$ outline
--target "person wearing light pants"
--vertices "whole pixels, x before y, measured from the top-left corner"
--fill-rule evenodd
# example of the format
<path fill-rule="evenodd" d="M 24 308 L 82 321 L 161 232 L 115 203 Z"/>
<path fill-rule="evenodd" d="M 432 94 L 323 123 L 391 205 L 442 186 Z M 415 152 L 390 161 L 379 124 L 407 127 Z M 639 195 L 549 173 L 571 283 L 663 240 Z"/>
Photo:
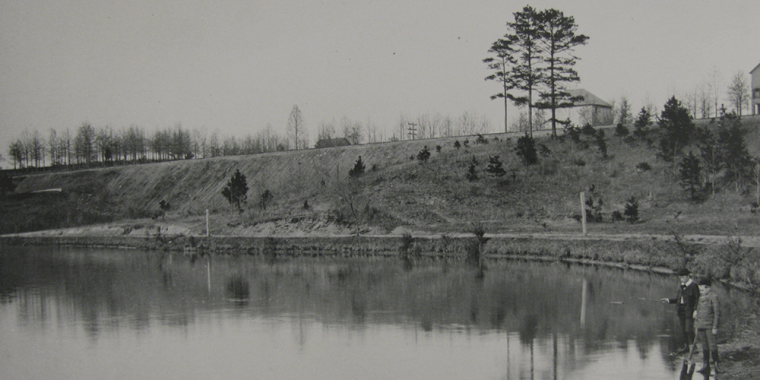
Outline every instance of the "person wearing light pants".
<path fill-rule="evenodd" d="M 717 337 L 719 322 L 719 304 L 718 297 L 711 288 L 711 281 L 708 277 L 699 281 L 700 298 L 694 315 L 695 327 L 702 346 L 703 358 L 703 368 L 697 372 L 704 373 L 709 373 L 711 365 L 714 368 L 716 373 L 720 373 L 719 358 L 717 343 Z"/>

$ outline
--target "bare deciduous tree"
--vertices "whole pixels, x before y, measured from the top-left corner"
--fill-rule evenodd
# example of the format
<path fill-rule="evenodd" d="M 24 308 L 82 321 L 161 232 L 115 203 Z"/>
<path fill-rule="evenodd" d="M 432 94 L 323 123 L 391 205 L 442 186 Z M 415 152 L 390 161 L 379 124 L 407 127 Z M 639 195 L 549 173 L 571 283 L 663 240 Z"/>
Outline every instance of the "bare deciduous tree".
<path fill-rule="evenodd" d="M 626 96 L 621 96 L 620 103 L 618 107 L 618 117 L 619 123 L 624 124 L 628 124 L 632 122 L 631 107 L 629 102 Z"/>
<path fill-rule="evenodd" d="M 712 100 L 714 101 L 714 105 L 715 117 L 719 117 L 719 109 L 718 105 L 719 99 L 720 79 L 720 74 L 717 67 L 713 67 L 711 74 L 710 90 L 712 95 Z"/>
<path fill-rule="evenodd" d="M 698 93 L 696 89 L 685 93 L 684 96 L 684 100 L 683 104 L 689 112 L 693 118 L 697 118 L 698 100 Z"/>
<path fill-rule="evenodd" d="M 354 121 L 345 116 L 341 120 L 341 127 L 343 130 L 343 134 L 345 138 L 349 140 L 352 144 L 356 145 L 361 143 L 363 139 L 363 127 L 361 123 L 362 122 Z"/>
<path fill-rule="evenodd" d="M 335 124 L 334 120 L 331 122 L 327 122 L 323 121 L 319 123 L 318 130 L 318 135 L 317 139 L 320 140 L 324 139 L 328 140 L 333 138 L 335 135 Z"/>
<path fill-rule="evenodd" d="M 731 83 L 728 88 L 727 94 L 730 100 L 733 104 L 737 112 L 738 117 L 742 115 L 743 107 L 748 104 L 749 96 L 749 84 L 743 71 L 738 71 L 734 76 Z"/>
<path fill-rule="evenodd" d="M 287 128 L 288 134 L 293 140 L 295 149 L 298 150 L 300 140 L 298 135 L 304 133 L 303 117 L 301 112 L 298 106 L 294 105 L 289 116 L 287 124 Z"/>
<path fill-rule="evenodd" d="M 702 118 L 709 118 L 711 113 L 712 107 L 712 96 L 711 92 L 710 85 L 705 83 L 699 87 L 698 92 L 698 100 L 700 113 Z"/>

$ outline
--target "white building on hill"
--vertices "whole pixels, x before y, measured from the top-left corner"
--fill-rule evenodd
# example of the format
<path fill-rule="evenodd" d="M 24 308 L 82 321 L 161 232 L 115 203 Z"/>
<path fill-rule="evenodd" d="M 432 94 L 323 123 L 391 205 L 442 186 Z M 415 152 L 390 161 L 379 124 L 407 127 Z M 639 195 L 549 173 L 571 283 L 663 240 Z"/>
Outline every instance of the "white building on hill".
<path fill-rule="evenodd" d="M 576 126 L 581 127 L 588 123 L 593 126 L 604 125 L 611 125 L 613 122 L 613 107 L 608 103 L 595 95 L 584 89 L 572 89 L 567 91 L 572 97 L 581 96 L 584 100 L 577 101 L 573 107 L 558 109 L 556 114 L 558 120 L 564 120 L 569 119 Z"/>

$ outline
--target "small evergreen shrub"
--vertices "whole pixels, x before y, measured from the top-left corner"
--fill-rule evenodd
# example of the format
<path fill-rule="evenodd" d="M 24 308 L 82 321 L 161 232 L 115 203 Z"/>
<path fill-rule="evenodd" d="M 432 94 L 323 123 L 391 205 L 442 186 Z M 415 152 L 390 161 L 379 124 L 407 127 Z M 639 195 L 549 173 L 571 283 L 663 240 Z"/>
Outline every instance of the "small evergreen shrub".
<path fill-rule="evenodd" d="M 620 137 L 624 137 L 628 136 L 630 132 L 628 128 L 623 125 L 622 123 L 618 123 L 615 129 L 615 136 Z"/>
<path fill-rule="evenodd" d="M 348 174 L 350 178 L 355 178 L 359 177 L 365 173 L 365 165 L 362 161 L 362 160 L 361 156 L 359 156 L 353 168 L 349 170 Z"/>
<path fill-rule="evenodd" d="M 491 176 L 498 177 L 503 177 L 506 173 L 502 166 L 502 162 L 499 160 L 499 156 L 497 155 L 492 157 L 489 156 L 489 163 L 486 170 Z"/>
<path fill-rule="evenodd" d="M 273 199 L 273 195 L 269 190 L 265 189 L 262 193 L 260 197 L 259 206 L 262 210 L 266 210 L 266 209 L 268 205 Z"/>
<path fill-rule="evenodd" d="M 476 164 L 475 162 L 471 162 L 469 166 L 468 171 L 465 175 L 466 179 L 467 179 L 471 182 L 476 181 L 478 180 L 478 176 L 476 170 Z"/>
<path fill-rule="evenodd" d="M 564 132 L 566 135 L 570 137 L 571 141 L 572 141 L 576 143 L 580 141 L 580 138 L 581 130 L 577 127 L 571 124 L 570 124 L 565 128 Z"/>
<path fill-rule="evenodd" d="M 538 145 L 538 152 L 541 157 L 546 158 L 551 154 L 551 151 L 545 144 L 541 143 L 539 144 Z"/>
<path fill-rule="evenodd" d="M 241 205 L 246 203 L 248 188 L 246 177 L 237 169 L 222 191 L 222 194 L 228 201 L 231 205 L 235 205 L 238 210 L 241 214 L 243 210 Z"/>
<path fill-rule="evenodd" d="M 604 136 L 603 131 L 600 130 L 598 134 L 596 134 L 596 143 L 598 148 L 604 159 L 608 159 L 607 149 L 607 145 L 604 139 Z"/>
<path fill-rule="evenodd" d="M 417 155 L 417 159 L 425 164 L 427 161 L 430 157 L 430 151 L 429 151 L 427 146 L 424 146 L 423 150 L 420 151 Z"/>
<path fill-rule="evenodd" d="M 602 209 L 603 205 L 603 201 L 600 197 L 595 203 L 593 196 L 589 196 L 589 197 L 586 201 L 586 209 L 587 221 L 595 223 L 599 223 L 603 222 Z"/>
<path fill-rule="evenodd" d="M 517 155 L 521 157 L 526 165 L 532 165 L 538 163 L 538 157 L 537 153 L 534 139 L 526 135 L 519 138 L 515 150 Z"/>
<path fill-rule="evenodd" d="M 624 214 L 628 222 L 632 224 L 639 221 L 639 213 L 638 209 L 639 205 L 637 200 L 632 196 L 627 202 L 625 206 Z"/>
<path fill-rule="evenodd" d="M 597 132 L 595 128 L 589 123 L 587 123 L 581 128 L 581 132 L 583 135 L 590 136 L 595 136 Z"/>

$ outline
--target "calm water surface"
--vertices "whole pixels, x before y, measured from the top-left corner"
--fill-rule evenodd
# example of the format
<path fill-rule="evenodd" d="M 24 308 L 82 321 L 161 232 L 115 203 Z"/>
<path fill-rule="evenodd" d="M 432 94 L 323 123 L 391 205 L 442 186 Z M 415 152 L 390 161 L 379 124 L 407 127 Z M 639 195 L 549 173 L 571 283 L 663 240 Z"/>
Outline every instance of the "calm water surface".
<path fill-rule="evenodd" d="M 294 259 L 268 262 L 260 258 L 225 256 L 195 258 L 181 254 L 103 250 L 73 250 L 31 247 L 0 250 L 0 377 L 10 379 L 602 379 L 677 379 L 681 365 L 668 354 L 680 341 L 672 335 L 676 324 L 673 307 L 659 303 L 656 299 L 674 296 L 677 278 L 619 270 L 513 261 L 491 262 L 484 278 L 478 278 L 475 270 L 460 263 L 422 261 L 410 266 L 394 259 Z M 727 303 L 723 336 L 732 335 L 731 315 L 743 301 L 719 288 L 719 295 L 733 300 Z"/>

